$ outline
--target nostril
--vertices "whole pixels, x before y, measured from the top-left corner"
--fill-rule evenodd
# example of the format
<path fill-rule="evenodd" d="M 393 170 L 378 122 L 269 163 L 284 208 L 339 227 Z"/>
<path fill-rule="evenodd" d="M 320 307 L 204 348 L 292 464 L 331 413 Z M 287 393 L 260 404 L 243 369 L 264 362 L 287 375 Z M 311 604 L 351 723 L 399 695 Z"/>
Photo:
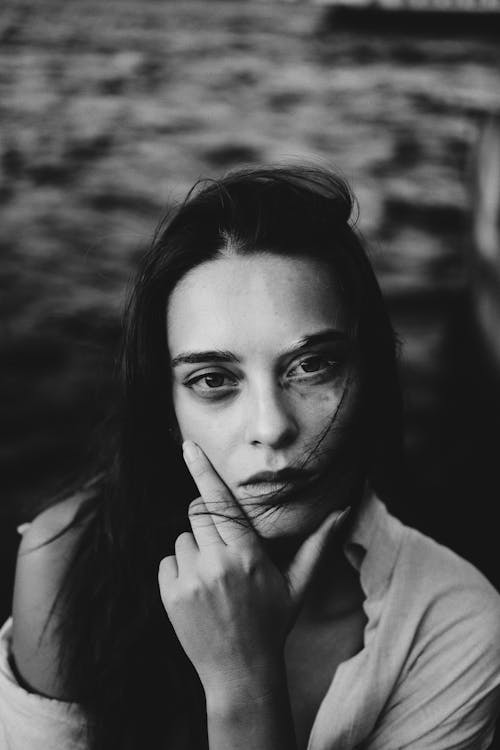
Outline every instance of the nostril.
<path fill-rule="evenodd" d="M 298 433 L 298 424 L 293 406 L 278 386 L 274 381 L 263 385 L 256 386 L 247 403 L 246 419 L 247 437 L 248 442 L 254 445 L 267 445 L 274 448 L 293 442 Z"/>
<path fill-rule="evenodd" d="M 288 415 L 275 415 L 269 413 L 259 416 L 257 414 L 250 428 L 251 442 L 276 446 L 289 442 L 294 439 L 298 432 L 295 420 Z"/>

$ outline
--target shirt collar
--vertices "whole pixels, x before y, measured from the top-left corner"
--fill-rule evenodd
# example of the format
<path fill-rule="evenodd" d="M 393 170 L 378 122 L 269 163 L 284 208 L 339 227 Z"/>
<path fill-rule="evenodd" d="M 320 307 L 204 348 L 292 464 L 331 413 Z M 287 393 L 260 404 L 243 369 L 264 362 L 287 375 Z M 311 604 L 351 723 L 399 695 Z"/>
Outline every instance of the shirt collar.
<path fill-rule="evenodd" d="M 396 560 L 404 528 L 398 520 L 389 514 L 385 505 L 371 489 L 367 488 L 365 492 L 353 527 L 344 545 L 344 553 L 349 562 L 359 573 L 362 587 L 366 595 L 371 595 L 383 593 L 390 579 Z"/>

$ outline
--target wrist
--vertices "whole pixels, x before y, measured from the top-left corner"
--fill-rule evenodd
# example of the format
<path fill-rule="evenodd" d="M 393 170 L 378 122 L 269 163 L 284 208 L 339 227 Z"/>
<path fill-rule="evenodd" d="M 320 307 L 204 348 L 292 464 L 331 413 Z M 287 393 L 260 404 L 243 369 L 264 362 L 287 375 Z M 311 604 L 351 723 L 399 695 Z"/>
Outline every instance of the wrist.
<path fill-rule="evenodd" d="M 207 712 L 230 714 L 236 713 L 241 709 L 248 710 L 253 706 L 259 708 L 265 705 L 280 702 L 284 694 L 288 699 L 288 686 L 284 661 L 259 667 L 253 667 L 242 673 L 227 673 L 214 679 L 204 681 L 203 685 L 205 692 Z"/>
<path fill-rule="evenodd" d="M 210 748 L 221 750 L 296 750 L 297 746 L 286 678 L 284 669 L 280 669 L 263 679 L 261 674 L 256 680 L 254 675 L 250 675 L 245 679 L 240 679 L 236 682 L 227 681 L 220 691 L 207 691 L 207 725 Z"/>

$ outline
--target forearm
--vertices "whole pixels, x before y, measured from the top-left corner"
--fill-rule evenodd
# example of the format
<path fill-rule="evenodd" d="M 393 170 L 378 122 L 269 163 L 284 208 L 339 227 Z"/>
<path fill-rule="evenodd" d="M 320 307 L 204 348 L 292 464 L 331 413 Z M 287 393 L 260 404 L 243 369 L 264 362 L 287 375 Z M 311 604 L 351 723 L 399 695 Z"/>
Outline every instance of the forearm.
<path fill-rule="evenodd" d="M 207 719 L 209 746 L 210 750 L 297 750 L 296 740 L 285 673 L 283 669 L 278 679 L 266 684 L 240 684 L 236 687 L 228 685 L 224 690 L 207 693 Z"/>

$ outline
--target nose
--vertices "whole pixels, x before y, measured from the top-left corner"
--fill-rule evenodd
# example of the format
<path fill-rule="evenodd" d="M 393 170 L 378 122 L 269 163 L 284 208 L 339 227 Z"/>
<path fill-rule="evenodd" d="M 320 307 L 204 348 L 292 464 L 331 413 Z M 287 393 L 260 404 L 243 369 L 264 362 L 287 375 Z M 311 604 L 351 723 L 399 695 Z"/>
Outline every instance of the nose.
<path fill-rule="evenodd" d="M 286 394 L 276 382 L 261 384 L 254 388 L 248 399 L 246 421 L 246 440 L 253 445 L 259 445 L 277 448 L 285 447 L 294 441 L 299 431 L 298 421 L 294 412 L 292 403 L 288 400 Z"/>

